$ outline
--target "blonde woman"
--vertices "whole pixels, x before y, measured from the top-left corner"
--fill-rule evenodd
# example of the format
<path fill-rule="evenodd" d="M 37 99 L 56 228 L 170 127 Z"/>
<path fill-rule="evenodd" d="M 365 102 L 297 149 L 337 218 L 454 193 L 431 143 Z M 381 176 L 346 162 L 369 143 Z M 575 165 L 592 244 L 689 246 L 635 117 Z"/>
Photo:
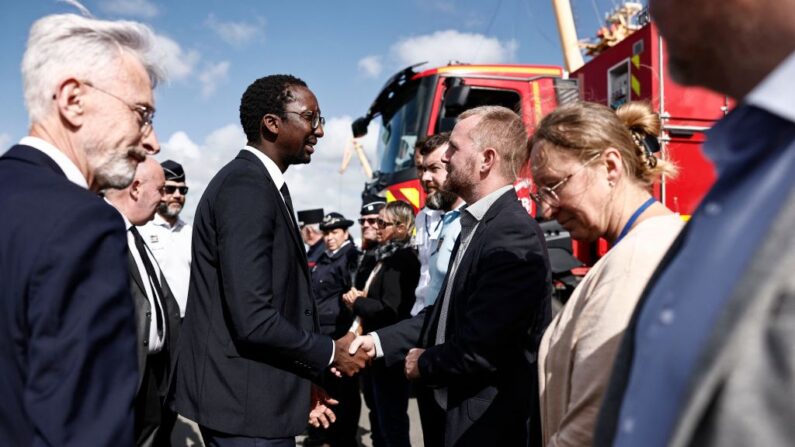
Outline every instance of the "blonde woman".
<path fill-rule="evenodd" d="M 539 351 L 539 385 L 543 439 L 546 446 L 590 446 L 599 409 L 621 338 L 638 299 L 655 268 L 683 225 L 680 217 L 654 199 L 651 193 L 652 184 L 663 176 L 675 175 L 675 167 L 654 155 L 660 149 L 656 137 L 660 130 L 660 120 L 646 103 L 629 103 L 614 111 L 604 106 L 591 103 L 578 103 L 558 108 L 542 120 L 530 143 L 533 178 L 538 188 L 534 198 L 544 218 L 554 218 L 577 239 L 591 241 L 604 237 L 610 244 L 610 251 L 596 263 L 546 330 Z"/>

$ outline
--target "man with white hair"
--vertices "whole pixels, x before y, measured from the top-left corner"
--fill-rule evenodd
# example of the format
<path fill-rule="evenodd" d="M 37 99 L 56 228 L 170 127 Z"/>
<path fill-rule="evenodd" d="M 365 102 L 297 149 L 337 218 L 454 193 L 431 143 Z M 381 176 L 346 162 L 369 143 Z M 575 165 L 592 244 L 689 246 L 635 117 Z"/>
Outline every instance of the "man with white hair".
<path fill-rule="evenodd" d="M 133 302 L 128 282 L 127 249 L 123 218 L 95 193 L 106 188 L 125 188 L 132 180 L 138 163 L 160 150 L 151 126 L 155 108 L 152 91 L 160 72 L 148 57 L 153 35 L 147 27 L 134 23 L 96 20 L 69 14 L 46 16 L 33 24 L 21 67 L 25 100 L 31 122 L 29 134 L 0 158 L 0 209 L 7 210 L 0 223 L 0 391 L 5 403 L 0 407 L 0 445 L 132 445 L 134 425 L 133 400 L 138 380 Z"/>

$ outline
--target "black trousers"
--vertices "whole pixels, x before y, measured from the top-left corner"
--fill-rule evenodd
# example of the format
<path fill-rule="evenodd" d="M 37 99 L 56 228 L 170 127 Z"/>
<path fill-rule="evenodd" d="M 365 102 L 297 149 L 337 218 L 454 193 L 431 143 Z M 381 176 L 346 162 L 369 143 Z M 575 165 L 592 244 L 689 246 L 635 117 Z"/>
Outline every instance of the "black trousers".
<path fill-rule="evenodd" d="M 368 385 L 372 404 L 368 403 L 370 410 L 370 419 L 373 430 L 373 446 L 378 447 L 410 447 L 408 404 L 410 390 L 408 381 L 405 377 L 403 364 L 398 363 L 388 368 L 382 361 L 375 361 L 368 370 L 363 371 L 364 384 Z"/>
<path fill-rule="evenodd" d="M 176 419 L 176 414 L 164 406 L 164 388 L 168 370 L 168 357 L 165 351 L 148 355 L 143 374 L 142 382 L 134 403 L 136 445 L 141 447 L 158 446 L 168 446 L 170 442 L 170 429 Z"/>
<path fill-rule="evenodd" d="M 446 413 L 437 403 L 434 396 L 433 389 L 427 387 L 419 384 L 413 384 L 413 388 L 417 401 L 422 427 L 423 439 L 425 447 L 440 447 L 444 446 L 444 434 L 446 422 Z"/>

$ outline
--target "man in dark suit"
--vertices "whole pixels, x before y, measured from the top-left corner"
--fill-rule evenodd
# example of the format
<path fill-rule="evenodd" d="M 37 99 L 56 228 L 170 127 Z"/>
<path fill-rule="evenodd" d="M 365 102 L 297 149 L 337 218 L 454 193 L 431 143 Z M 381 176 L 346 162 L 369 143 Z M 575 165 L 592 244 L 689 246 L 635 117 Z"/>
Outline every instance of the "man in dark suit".
<path fill-rule="evenodd" d="M 795 443 L 795 285 L 792 278 L 795 265 L 795 86 L 795 0 L 715 1 L 703 0 L 652 0 L 649 5 L 667 45 L 670 75 L 681 84 L 704 86 L 738 100 L 737 107 L 710 130 L 703 151 L 715 164 L 719 176 L 658 268 L 638 304 L 619 349 L 595 433 L 596 446 L 783 446 Z"/>
<path fill-rule="evenodd" d="M 162 426 L 169 428 L 174 415 L 163 405 L 170 372 L 170 361 L 178 335 L 180 319 L 179 307 L 152 252 L 145 243 L 136 226 L 144 225 L 152 219 L 162 198 L 165 181 L 163 168 L 151 156 L 139 164 L 133 182 L 125 189 L 110 189 L 105 191 L 105 197 L 120 213 L 124 219 L 127 230 L 128 260 L 132 296 L 135 304 L 135 318 L 137 333 L 137 348 L 139 371 L 138 387 L 135 402 L 136 423 L 135 427 L 136 446 L 151 446 L 156 444 L 156 439 L 169 439 L 169 433 L 160 433 L 158 429 Z"/>
<path fill-rule="evenodd" d="M 468 203 L 461 216 L 462 230 L 451 256 L 451 263 L 437 301 L 413 318 L 356 339 L 351 345 L 351 351 L 360 347 L 372 356 L 383 357 L 387 364 L 405 361 L 406 376 L 433 388 L 436 402 L 445 413 L 445 423 L 430 438 L 445 446 L 526 446 L 540 443 L 536 370 L 537 347 L 550 315 L 551 280 L 544 238 L 539 227 L 520 204 L 512 186 L 516 173 L 527 160 L 527 136 L 521 119 L 508 108 L 488 106 L 473 109 L 462 114 L 453 131 L 443 160 L 449 172 L 443 188 L 458 195 Z"/>
<path fill-rule="evenodd" d="M 152 88 L 158 78 L 156 68 L 146 61 L 153 35 L 146 27 L 129 22 L 107 22 L 67 14 L 44 17 L 33 25 L 22 65 L 26 104 L 31 120 L 30 134 L 0 158 L 0 208 L 5 211 L 0 223 L 0 393 L 0 446 L 44 445 L 133 445 L 133 400 L 138 378 L 135 351 L 134 309 L 128 283 L 126 244 L 123 219 L 95 193 L 107 187 L 125 187 L 131 182 L 138 162 L 160 150 L 152 128 L 153 101 Z"/>
<path fill-rule="evenodd" d="M 347 354 L 352 334 L 335 342 L 329 337 L 318 334 L 319 324 L 311 289 L 306 256 L 283 173 L 291 164 L 309 163 L 316 143 L 323 135 L 323 119 L 315 96 L 300 79 L 287 75 L 276 75 L 257 79 L 243 94 L 240 109 L 241 122 L 249 144 L 213 178 L 200 201 L 195 219 L 188 307 L 181 332 L 176 373 L 175 394 L 177 412 L 199 423 L 205 441 L 210 445 L 231 445 L 255 438 L 259 445 L 295 445 L 294 437 L 305 429 L 310 408 L 310 382 L 306 378 L 317 379 L 332 364 L 350 376 L 364 365 L 367 356 Z"/>

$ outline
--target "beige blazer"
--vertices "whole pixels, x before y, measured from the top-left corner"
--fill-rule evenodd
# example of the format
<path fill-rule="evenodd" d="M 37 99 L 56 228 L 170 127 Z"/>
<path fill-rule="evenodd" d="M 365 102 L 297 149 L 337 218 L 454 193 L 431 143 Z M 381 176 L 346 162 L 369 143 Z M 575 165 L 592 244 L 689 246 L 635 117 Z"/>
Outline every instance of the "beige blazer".
<path fill-rule="evenodd" d="M 598 413 L 619 344 L 637 302 L 655 268 L 684 225 L 678 214 L 650 218 L 640 223 L 622 240 L 594 265 L 546 330 L 539 349 L 539 385 L 543 442 L 547 446 L 590 446 L 593 442 L 593 433 Z"/>

